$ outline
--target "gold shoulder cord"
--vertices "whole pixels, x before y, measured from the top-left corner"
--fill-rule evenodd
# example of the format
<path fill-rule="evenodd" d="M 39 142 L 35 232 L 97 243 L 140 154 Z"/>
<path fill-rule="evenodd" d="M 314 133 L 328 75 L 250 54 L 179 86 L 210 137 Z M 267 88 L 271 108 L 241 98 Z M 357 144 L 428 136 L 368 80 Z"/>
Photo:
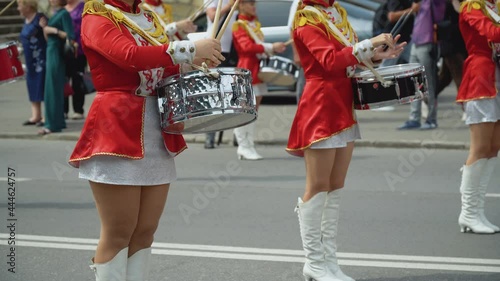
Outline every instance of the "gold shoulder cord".
<path fill-rule="evenodd" d="M 317 13 L 303 9 L 303 7 L 296 12 L 293 24 L 293 28 L 294 30 L 298 28 L 307 24 L 315 27 L 319 28 L 318 25 L 321 24 L 326 28 L 328 37 L 333 36 L 336 40 L 340 42 L 344 45 L 342 39 L 337 36 L 332 29 L 328 27 L 329 16 L 318 6 L 314 7 L 323 14 L 321 18 Z M 348 41 L 352 43 L 354 38 L 355 42 L 357 37 L 355 32 L 350 24 L 347 19 L 347 13 L 345 9 L 341 7 L 338 3 L 334 4 L 342 18 L 341 24 L 334 24 L 340 29 L 338 30 L 343 30 L 342 33 L 345 37 L 349 33 Z"/>
<path fill-rule="evenodd" d="M 82 14 L 82 17 L 88 14 L 91 15 L 98 15 L 107 18 L 111 21 L 120 29 L 120 23 L 125 25 L 134 31 L 151 44 L 153 45 L 157 45 L 155 41 L 150 39 L 151 37 L 161 44 L 168 44 L 169 42 L 168 37 L 165 32 L 165 31 L 161 25 L 159 20 L 155 13 L 147 12 L 152 17 L 154 26 L 154 31 L 149 32 L 137 27 L 136 23 L 131 23 L 127 16 L 126 18 L 123 13 L 118 10 L 111 10 L 107 9 L 101 1 L 95 0 L 90 0 L 85 3 L 84 10 Z"/>
<path fill-rule="evenodd" d="M 237 20 L 233 26 L 232 30 L 235 31 L 240 27 L 238 26 L 242 26 L 251 37 L 253 37 L 249 32 L 250 29 L 252 29 L 253 33 L 262 41 L 264 41 L 264 36 L 261 30 L 261 23 L 258 21 L 256 21 L 256 26 L 255 28 L 251 28 L 246 20 Z"/>

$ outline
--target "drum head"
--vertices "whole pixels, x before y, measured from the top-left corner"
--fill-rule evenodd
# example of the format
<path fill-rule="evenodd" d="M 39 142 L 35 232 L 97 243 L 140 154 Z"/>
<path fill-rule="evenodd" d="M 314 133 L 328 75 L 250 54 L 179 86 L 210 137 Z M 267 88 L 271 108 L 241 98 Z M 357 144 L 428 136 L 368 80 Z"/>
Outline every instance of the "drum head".
<path fill-rule="evenodd" d="M 391 66 L 377 68 L 376 70 L 381 76 L 390 78 L 395 76 L 398 77 L 403 77 L 410 76 L 416 73 L 424 72 L 424 67 L 417 63 L 411 63 L 409 64 L 403 64 Z M 373 73 L 369 70 L 360 72 L 354 75 L 354 78 L 357 78 L 358 80 L 369 79 L 374 79 L 375 77 Z"/>
<path fill-rule="evenodd" d="M 262 82 L 267 83 L 274 85 L 281 86 L 289 86 L 293 85 L 296 81 L 296 78 L 288 73 L 283 71 L 278 70 L 268 67 L 263 67 L 258 74 L 258 77 Z"/>

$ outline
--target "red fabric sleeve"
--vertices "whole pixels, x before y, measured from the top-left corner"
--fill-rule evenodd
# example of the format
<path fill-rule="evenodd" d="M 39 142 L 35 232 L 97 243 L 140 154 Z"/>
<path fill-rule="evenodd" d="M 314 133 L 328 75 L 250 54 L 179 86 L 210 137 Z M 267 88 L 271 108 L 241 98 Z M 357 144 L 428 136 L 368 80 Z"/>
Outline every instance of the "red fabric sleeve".
<path fill-rule="evenodd" d="M 500 26 L 494 24 L 490 18 L 488 17 L 480 10 L 472 8 L 468 13 L 466 5 L 463 9 L 463 20 L 469 24 L 470 26 L 478 31 L 480 35 L 486 37 L 489 41 L 493 41 L 497 42 L 500 41 Z"/>
<path fill-rule="evenodd" d="M 345 47 L 341 49 L 337 49 L 334 42 L 330 39 L 325 31 L 318 27 L 309 25 L 305 25 L 294 30 L 294 40 L 300 40 L 304 44 L 316 60 L 326 71 L 330 72 L 340 68 L 344 69 L 350 66 L 358 65 L 358 60 L 353 54 L 353 47 Z"/>
<path fill-rule="evenodd" d="M 108 19 L 104 17 L 95 15 L 85 15 L 82 21 L 82 26 L 81 37 L 87 47 L 97 52 L 121 68 L 134 71 L 138 71 L 161 67 L 170 67 L 174 65 L 172 59 L 166 52 L 168 45 L 154 46 L 137 46 L 136 42 L 132 39 L 130 34 L 126 35 L 129 31 L 121 24 L 119 29 Z"/>
<path fill-rule="evenodd" d="M 233 31 L 233 38 L 234 42 L 238 45 L 238 49 L 237 47 L 238 52 L 244 55 L 247 54 L 258 54 L 266 52 L 264 46 L 256 43 L 254 41 L 247 32 L 244 27 L 240 26 L 239 25 L 237 30 Z"/>

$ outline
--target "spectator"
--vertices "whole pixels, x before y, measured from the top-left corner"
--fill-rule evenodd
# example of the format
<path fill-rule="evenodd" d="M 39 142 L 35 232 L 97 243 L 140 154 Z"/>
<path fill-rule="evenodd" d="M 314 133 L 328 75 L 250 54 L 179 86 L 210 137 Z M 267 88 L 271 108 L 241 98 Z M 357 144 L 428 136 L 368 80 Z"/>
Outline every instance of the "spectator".
<path fill-rule="evenodd" d="M 80 39 L 81 30 L 82 12 L 83 14 L 84 4 L 83 0 L 69 0 L 65 8 L 69 13 L 71 17 L 74 30 L 75 40 L 78 46 L 75 56 L 65 56 L 66 75 L 69 79 L 73 91 L 72 100 L 73 109 L 74 113 L 71 119 L 84 119 L 84 107 L 85 95 L 87 92 L 83 79 L 83 75 L 87 62 L 81 46 L 81 37 Z M 64 97 L 64 112 L 66 118 L 69 112 L 69 97 Z"/>
<path fill-rule="evenodd" d="M 64 94 L 63 94 L 65 79 L 64 47 L 66 40 L 74 40 L 74 34 L 71 17 L 64 7 L 67 3 L 66 0 L 50 0 L 51 6 L 54 10 L 53 16 L 47 21 L 44 17 L 40 20 L 40 24 L 43 28 L 44 35 L 47 40 L 47 68 L 44 91 L 45 111 L 45 128 L 38 132 L 41 135 L 49 134 L 55 132 L 59 132 L 66 127 L 64 116 Z"/>
<path fill-rule="evenodd" d="M 463 64 L 467 54 L 464 41 L 460 32 L 458 21 L 460 5 L 459 0 L 448 0 L 445 18 L 450 21 L 449 36 L 447 39 L 440 42 L 440 53 L 443 59 L 443 65 L 438 74 L 437 90 L 436 91 L 438 96 L 453 80 L 458 90 L 462 79 Z"/>
<path fill-rule="evenodd" d="M 44 92 L 45 75 L 46 65 L 46 52 L 47 44 L 43 33 L 43 29 L 39 23 L 42 18 L 46 20 L 45 14 L 37 12 L 38 8 L 38 0 L 18 0 L 18 11 L 25 20 L 20 36 L 20 40 L 23 47 L 26 66 L 26 80 L 29 98 L 31 105 L 31 117 L 22 125 L 32 125 L 43 126 L 42 117 L 41 104 L 43 100 Z"/>
<path fill-rule="evenodd" d="M 426 130 L 437 128 L 437 97 L 436 93 L 437 83 L 437 74 L 438 46 L 434 34 L 434 24 L 443 20 L 445 15 L 446 0 L 422 0 L 414 5 L 413 10 L 417 11 L 412 36 L 413 45 L 411 49 L 410 63 L 419 63 L 425 67 L 428 84 L 428 93 L 427 97 L 429 110 L 425 123 L 421 126 L 422 110 L 422 100 L 412 102 L 409 120 L 405 122 L 402 126 L 398 127 L 399 130 L 417 129 Z"/>
<path fill-rule="evenodd" d="M 230 28 L 236 20 L 237 15 L 235 12 L 228 23 L 229 28 L 227 28 L 221 38 L 222 55 L 227 59 L 221 63 L 220 67 L 235 67 L 237 63 L 237 56 L 233 46 L 232 32 Z M 220 26 L 216 27 L 213 27 L 213 23 L 217 7 L 217 1 L 213 1 L 208 6 L 206 10 L 207 20 L 207 31 L 210 32 L 213 28 L 217 28 L 217 30 L 220 30 L 221 26 L 225 20 L 229 13 L 235 1 L 236 0 L 223 0 L 222 3 Z M 215 132 L 213 133 L 207 133 L 204 147 L 207 149 L 213 149 L 215 146 Z M 203 0 L 207 2 L 211 0 Z"/>

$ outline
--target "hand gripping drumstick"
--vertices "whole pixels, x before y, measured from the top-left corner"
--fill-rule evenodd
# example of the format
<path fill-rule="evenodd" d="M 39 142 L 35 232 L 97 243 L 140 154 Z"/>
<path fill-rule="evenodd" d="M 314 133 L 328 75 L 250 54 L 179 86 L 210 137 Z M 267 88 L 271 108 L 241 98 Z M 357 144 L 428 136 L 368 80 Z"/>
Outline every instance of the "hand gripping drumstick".
<path fill-rule="evenodd" d="M 229 22 L 233 15 L 240 1 L 241 0 L 236 0 L 236 1 L 233 5 L 227 17 L 226 18 L 224 23 L 221 29 L 218 34 L 216 39 L 220 40 L 223 35 L 224 34 L 227 27 L 229 23 Z"/>
<path fill-rule="evenodd" d="M 215 39 L 216 37 L 216 35 L 219 24 L 220 17 L 222 5 L 222 0 L 219 0 L 213 24 L 212 33 L 212 34 L 211 38 Z"/>
<path fill-rule="evenodd" d="M 17 0 L 12 0 L 5 8 L 0 11 L 0 15 L 2 14 L 13 5 L 16 1 Z"/>

